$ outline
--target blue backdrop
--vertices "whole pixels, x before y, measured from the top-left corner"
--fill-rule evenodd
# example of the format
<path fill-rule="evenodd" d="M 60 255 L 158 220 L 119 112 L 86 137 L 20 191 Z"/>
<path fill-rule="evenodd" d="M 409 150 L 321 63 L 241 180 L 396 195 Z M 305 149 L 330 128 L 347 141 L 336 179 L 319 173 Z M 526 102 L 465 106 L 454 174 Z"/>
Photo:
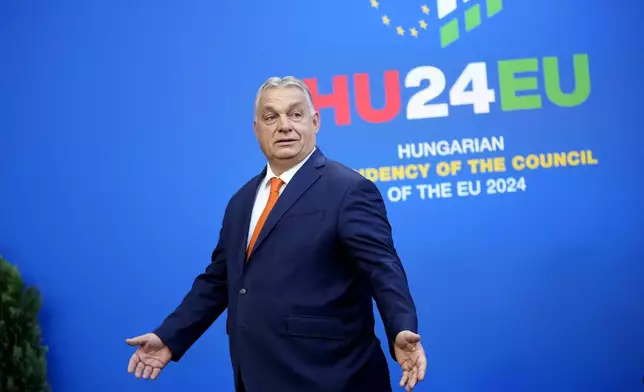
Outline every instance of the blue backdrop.
<path fill-rule="evenodd" d="M 172 364 L 154 384 L 125 373 L 131 350 L 123 339 L 150 331 L 177 305 L 195 277 L 208 264 L 228 198 L 265 164 L 251 130 L 255 89 L 269 76 L 297 75 L 314 87 L 323 122 L 318 145 L 328 155 L 373 178 L 385 195 L 396 241 L 418 305 L 420 330 L 429 360 L 427 379 L 417 390 L 460 392 L 482 391 L 563 392 L 641 391 L 644 366 L 644 210 L 641 193 L 642 147 L 642 5 L 640 1 L 516 0 L 341 1 L 83 1 L 49 2 L 4 1 L 0 5 L 2 113 L 0 117 L 0 253 L 19 266 L 27 281 L 41 289 L 45 300 L 41 316 L 46 344 L 50 346 L 49 375 L 55 391 L 232 391 L 232 378 L 223 319 L 219 319 L 178 365 Z M 394 384 L 401 373 L 391 363 Z"/>

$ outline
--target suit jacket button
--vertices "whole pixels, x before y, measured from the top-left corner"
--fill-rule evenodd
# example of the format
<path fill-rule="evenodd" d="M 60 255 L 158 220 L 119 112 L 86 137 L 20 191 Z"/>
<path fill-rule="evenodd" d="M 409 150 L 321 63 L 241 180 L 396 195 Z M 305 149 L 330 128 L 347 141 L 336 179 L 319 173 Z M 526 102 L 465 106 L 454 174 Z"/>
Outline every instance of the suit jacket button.
<path fill-rule="evenodd" d="M 246 290 L 247 289 L 243 288 L 239 290 L 239 293 L 242 295 L 246 294 Z"/>

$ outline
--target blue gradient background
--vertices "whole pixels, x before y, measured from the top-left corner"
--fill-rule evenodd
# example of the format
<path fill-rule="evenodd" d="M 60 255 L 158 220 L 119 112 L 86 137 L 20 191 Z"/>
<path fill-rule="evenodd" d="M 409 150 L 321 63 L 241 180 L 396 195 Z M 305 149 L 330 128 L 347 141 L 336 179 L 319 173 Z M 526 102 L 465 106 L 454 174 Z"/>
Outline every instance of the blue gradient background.
<path fill-rule="evenodd" d="M 572 55 L 589 54 L 592 94 L 582 106 L 561 109 L 544 99 L 543 109 L 503 113 L 498 98 L 488 115 L 474 115 L 470 106 L 452 107 L 447 118 L 407 121 L 404 106 L 416 89 L 403 89 L 403 111 L 392 123 L 370 125 L 359 118 L 353 105 L 351 126 L 335 127 L 332 110 L 323 109 L 319 146 L 329 156 L 355 168 L 398 164 L 396 146 L 401 143 L 484 136 L 505 136 L 506 155 L 591 148 L 600 165 L 526 172 L 526 193 L 387 204 L 394 234 L 418 307 L 421 333 L 429 361 L 427 379 L 416 390 L 439 392 L 570 392 L 641 391 L 644 366 L 644 209 L 642 199 L 642 42 L 642 2 L 579 0 L 505 1 L 503 11 L 446 49 L 439 48 L 435 14 L 429 15 L 430 29 L 417 39 L 401 38 L 384 26 L 368 2 L 279 0 L 267 2 L 205 1 L 86 1 L 0 2 L 0 147 L 0 253 L 19 267 L 28 283 L 40 287 L 45 301 L 41 316 L 49 356 L 49 375 L 54 391 L 232 391 L 232 375 L 222 316 L 177 365 L 172 363 L 155 383 L 136 379 L 125 371 L 131 351 L 123 339 L 152 330 L 177 305 L 195 277 L 208 264 L 228 198 L 265 164 L 251 130 L 255 89 L 270 75 L 293 75 L 318 78 L 322 93 L 330 92 L 332 75 L 370 73 L 374 107 L 382 103 L 382 71 L 396 68 L 403 75 L 418 65 L 434 65 L 445 72 L 449 88 L 468 62 L 487 62 L 490 86 L 499 92 L 496 62 L 509 59 L 559 56 L 564 91 L 572 89 Z M 381 0 L 382 11 L 415 24 L 420 5 Z M 393 384 L 401 374 L 392 361 Z M 545 97 L 541 76 L 538 91 Z M 384 193 L 390 184 L 378 183 Z"/>

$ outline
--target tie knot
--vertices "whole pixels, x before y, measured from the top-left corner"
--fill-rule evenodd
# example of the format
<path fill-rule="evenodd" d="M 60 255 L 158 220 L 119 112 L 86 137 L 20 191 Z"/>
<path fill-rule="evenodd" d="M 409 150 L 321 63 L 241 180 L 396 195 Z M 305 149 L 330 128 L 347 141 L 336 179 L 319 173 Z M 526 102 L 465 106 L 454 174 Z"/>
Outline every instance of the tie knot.
<path fill-rule="evenodd" d="M 270 180 L 271 193 L 272 192 L 279 192 L 279 191 L 281 187 L 284 183 L 280 178 L 274 177 Z"/>

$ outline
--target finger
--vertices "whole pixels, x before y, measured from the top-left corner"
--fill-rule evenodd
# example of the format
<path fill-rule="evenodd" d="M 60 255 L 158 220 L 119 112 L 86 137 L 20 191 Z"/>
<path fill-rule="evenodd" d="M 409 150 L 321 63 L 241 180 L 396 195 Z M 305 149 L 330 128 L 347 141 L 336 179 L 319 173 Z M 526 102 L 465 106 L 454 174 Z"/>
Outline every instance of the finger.
<path fill-rule="evenodd" d="M 399 384 L 402 388 L 406 384 L 409 376 L 409 372 L 404 370 Z"/>
<path fill-rule="evenodd" d="M 127 339 L 126 338 L 126 343 L 131 346 L 136 346 L 145 344 L 148 340 L 148 339 L 147 335 L 141 335 L 133 338 Z"/>
<path fill-rule="evenodd" d="M 135 352 L 131 357 L 128 364 L 128 373 L 133 373 L 139 361 L 139 358 L 137 354 Z"/>
<path fill-rule="evenodd" d="M 408 386 L 413 389 L 416 385 L 417 381 L 417 370 L 415 367 L 410 373 L 409 381 L 408 382 Z"/>
<path fill-rule="evenodd" d="M 152 372 L 151 379 L 154 380 L 158 377 L 161 371 L 161 368 L 154 368 Z"/>
<path fill-rule="evenodd" d="M 153 370 L 153 368 L 149 365 L 145 367 L 143 373 L 143 378 L 145 379 L 149 379 Z"/>
<path fill-rule="evenodd" d="M 423 380 L 424 379 L 427 366 L 427 363 L 426 358 L 423 354 L 419 360 L 418 363 L 419 361 L 418 368 L 419 366 L 418 378 L 419 380 Z"/>
<path fill-rule="evenodd" d="M 412 332 L 408 332 L 405 336 L 405 340 L 409 343 L 414 344 L 420 342 L 420 335 L 416 334 Z"/>
<path fill-rule="evenodd" d="M 145 366 L 143 362 L 139 362 L 137 365 L 135 372 L 136 379 L 137 378 L 141 378 L 143 370 L 144 370 Z"/>

